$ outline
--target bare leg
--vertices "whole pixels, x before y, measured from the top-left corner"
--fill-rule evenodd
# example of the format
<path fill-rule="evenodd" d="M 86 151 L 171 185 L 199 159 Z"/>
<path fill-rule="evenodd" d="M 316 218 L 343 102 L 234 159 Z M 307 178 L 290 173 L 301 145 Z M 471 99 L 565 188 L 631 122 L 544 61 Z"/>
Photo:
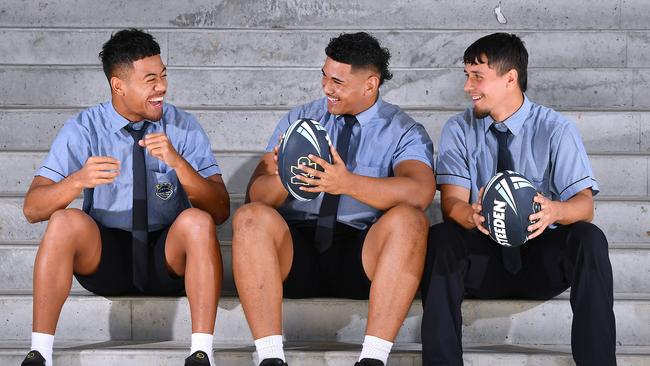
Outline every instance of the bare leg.
<path fill-rule="evenodd" d="M 366 335 L 374 336 L 392 342 L 396 336 L 408 312 L 419 285 L 423 270 L 427 242 L 428 222 L 424 213 L 410 206 L 400 205 L 389 210 L 372 226 L 365 240 L 363 249 L 362 258 L 364 269 L 372 283 L 370 291 L 369 311 Z"/>
<path fill-rule="evenodd" d="M 291 267 L 293 255 L 292 239 L 287 224 L 277 211 L 271 207 L 260 203 L 250 203 L 240 208 L 235 214 L 233 220 L 233 268 L 236 285 L 243 308 L 254 339 L 258 339 L 266 336 L 282 334 L 282 307 L 283 291 L 282 282 L 287 277 Z"/>
<path fill-rule="evenodd" d="M 82 211 L 77 209 L 65 209 L 54 212 L 51 216 L 35 260 L 33 285 L 34 289 L 33 300 L 33 331 L 39 333 L 54 334 L 62 307 L 70 291 L 73 273 L 77 273 L 85 275 L 91 274 L 98 269 L 101 256 L 101 240 L 98 227 L 92 218 Z"/>
<path fill-rule="evenodd" d="M 165 253 L 168 269 L 177 275 L 185 277 L 185 286 L 190 308 L 192 324 L 192 333 L 200 333 L 213 334 L 218 302 L 221 291 L 223 269 L 219 243 L 217 237 L 215 222 L 208 213 L 196 208 L 190 208 L 182 212 L 176 219 L 170 228 L 166 240 Z"/>

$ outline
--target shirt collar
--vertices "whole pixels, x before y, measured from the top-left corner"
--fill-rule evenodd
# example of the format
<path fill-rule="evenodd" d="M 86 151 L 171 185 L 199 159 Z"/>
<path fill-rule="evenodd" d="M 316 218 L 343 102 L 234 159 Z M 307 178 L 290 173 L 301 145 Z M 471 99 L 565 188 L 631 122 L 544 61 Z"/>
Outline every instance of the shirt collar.
<path fill-rule="evenodd" d="M 513 135 L 517 135 L 521 130 L 525 121 L 529 115 L 532 104 L 524 93 L 524 100 L 521 107 L 513 114 L 504 121 L 503 122 L 508 128 L 508 129 Z M 483 123 L 484 131 L 486 133 L 488 132 L 491 125 L 495 122 L 490 115 L 482 119 Z"/>
<path fill-rule="evenodd" d="M 109 122 L 110 131 L 113 133 L 117 132 L 126 126 L 131 123 L 125 118 L 116 111 L 111 101 L 107 103 L 106 102 L 108 113 L 110 117 Z M 155 123 L 160 121 L 148 121 L 146 122 Z M 145 121 L 141 121 L 140 123 Z"/>
<path fill-rule="evenodd" d="M 382 100 L 380 96 L 378 96 L 377 100 L 371 107 L 360 113 L 355 116 L 360 125 L 363 126 L 367 125 L 377 113 L 382 103 Z M 337 115 L 337 119 L 342 117 L 342 115 Z"/>

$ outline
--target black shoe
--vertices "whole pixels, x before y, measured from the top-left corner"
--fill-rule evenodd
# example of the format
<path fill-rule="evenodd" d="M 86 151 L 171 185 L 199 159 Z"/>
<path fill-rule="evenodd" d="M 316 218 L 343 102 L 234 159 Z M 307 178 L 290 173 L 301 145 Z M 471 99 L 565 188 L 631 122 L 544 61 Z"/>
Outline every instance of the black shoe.
<path fill-rule="evenodd" d="M 38 351 L 32 350 L 27 355 L 21 364 L 21 366 L 45 366 L 45 360 L 41 354 Z"/>
<path fill-rule="evenodd" d="M 271 359 L 266 359 L 262 360 L 259 366 L 289 366 L 281 359 L 277 358 L 273 358 Z"/>
<path fill-rule="evenodd" d="M 385 366 L 383 362 L 379 360 L 375 359 L 368 358 L 364 358 L 359 361 L 360 362 L 355 363 L 355 366 Z"/>
<path fill-rule="evenodd" d="M 210 364 L 208 356 L 205 352 L 201 351 L 197 351 L 185 359 L 185 366 L 210 366 Z"/>

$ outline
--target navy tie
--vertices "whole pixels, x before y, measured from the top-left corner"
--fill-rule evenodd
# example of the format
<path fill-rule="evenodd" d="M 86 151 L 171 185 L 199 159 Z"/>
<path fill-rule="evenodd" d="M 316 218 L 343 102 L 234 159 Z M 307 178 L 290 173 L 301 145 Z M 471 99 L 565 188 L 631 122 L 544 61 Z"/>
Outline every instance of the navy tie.
<path fill-rule="evenodd" d="M 315 240 L 318 251 L 322 253 L 331 247 L 336 221 L 340 195 L 333 195 L 328 193 L 324 193 L 319 212 L 315 234 Z M 347 158 L 353 126 L 357 121 L 356 117 L 352 115 L 343 115 L 345 124 L 338 134 L 336 146 L 337 151 L 344 163 L 347 163 Z"/>
<path fill-rule="evenodd" d="M 496 123 L 490 126 L 491 131 L 496 135 L 498 146 L 497 173 L 506 170 L 514 170 L 514 165 L 508 146 L 508 138 L 511 134 L 509 130 L 503 131 L 499 131 L 496 127 Z M 502 249 L 502 256 L 504 267 L 510 273 L 515 274 L 521 270 L 522 265 L 520 251 L 519 247 L 512 248 L 503 246 Z"/>
<path fill-rule="evenodd" d="M 130 124 L 126 128 L 134 139 L 132 159 L 133 157 L 133 196 L 132 219 L 132 249 L 133 283 L 140 291 L 144 291 L 148 283 L 149 266 L 148 235 L 147 187 L 147 179 L 145 159 L 145 149 L 139 145 L 139 141 L 143 138 L 146 126 L 146 121 L 140 130 L 134 130 Z"/>

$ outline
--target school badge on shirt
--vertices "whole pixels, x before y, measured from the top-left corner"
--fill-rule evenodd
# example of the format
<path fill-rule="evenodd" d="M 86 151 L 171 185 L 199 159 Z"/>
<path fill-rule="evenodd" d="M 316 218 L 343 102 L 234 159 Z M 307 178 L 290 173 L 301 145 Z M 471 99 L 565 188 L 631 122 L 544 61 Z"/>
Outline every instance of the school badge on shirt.
<path fill-rule="evenodd" d="M 163 182 L 155 185 L 155 189 L 156 195 L 157 196 L 161 199 L 166 201 L 167 200 L 173 195 L 174 191 L 174 187 L 171 183 L 167 182 Z"/>

